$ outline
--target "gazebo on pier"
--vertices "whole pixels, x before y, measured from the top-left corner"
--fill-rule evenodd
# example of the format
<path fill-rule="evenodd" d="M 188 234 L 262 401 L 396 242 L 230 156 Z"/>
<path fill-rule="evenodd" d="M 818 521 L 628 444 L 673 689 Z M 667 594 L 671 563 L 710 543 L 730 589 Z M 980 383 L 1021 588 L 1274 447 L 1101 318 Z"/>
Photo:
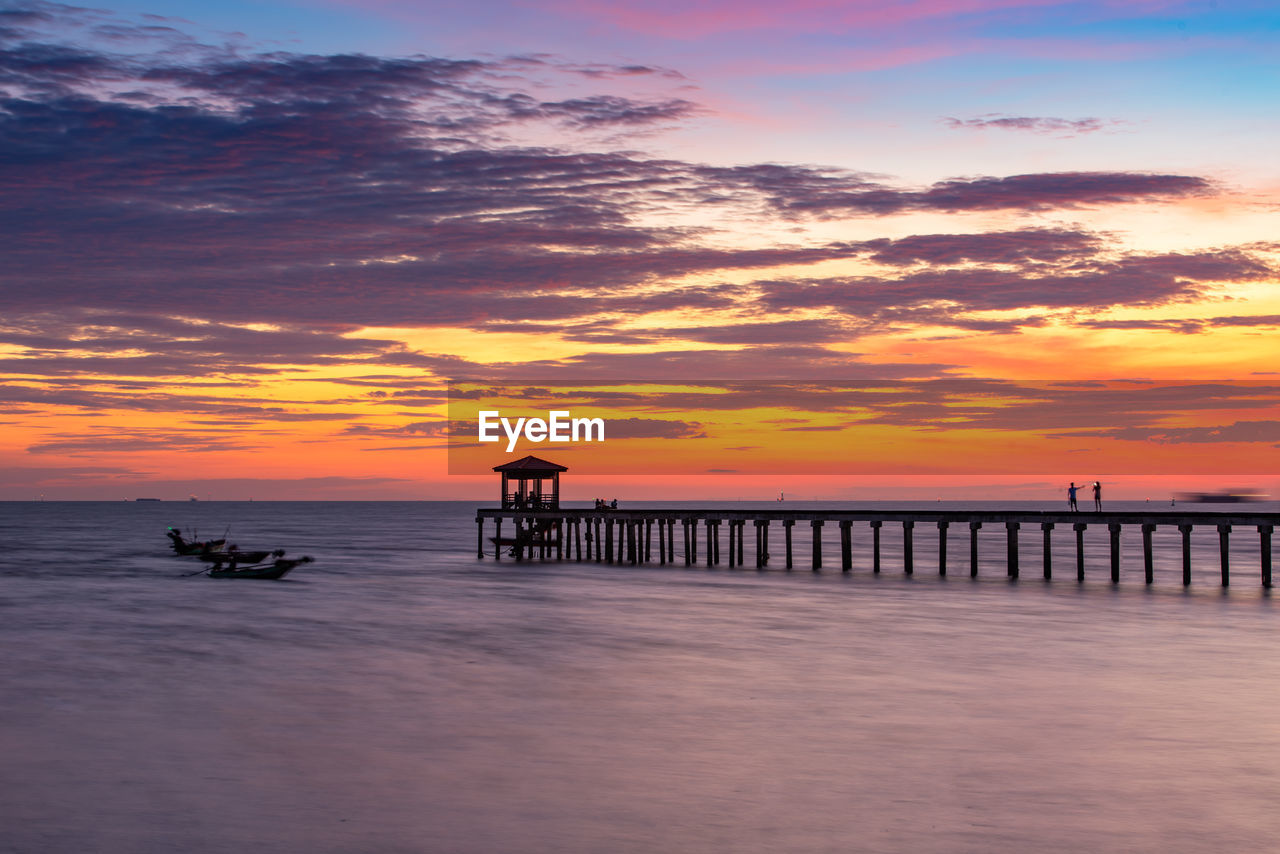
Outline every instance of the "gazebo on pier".
<path fill-rule="evenodd" d="M 501 473 L 502 479 L 501 506 L 502 510 L 559 510 L 559 473 L 567 471 L 567 467 L 532 456 L 527 457 L 494 467 L 493 471 Z"/>

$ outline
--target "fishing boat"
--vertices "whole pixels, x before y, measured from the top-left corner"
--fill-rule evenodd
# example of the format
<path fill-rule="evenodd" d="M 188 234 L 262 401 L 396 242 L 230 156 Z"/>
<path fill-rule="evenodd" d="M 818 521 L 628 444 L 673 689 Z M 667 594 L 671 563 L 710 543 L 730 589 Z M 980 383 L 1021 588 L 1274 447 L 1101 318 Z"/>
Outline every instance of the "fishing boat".
<path fill-rule="evenodd" d="M 207 571 L 208 576 L 215 578 L 230 578 L 276 580 L 281 578 L 299 565 L 314 561 L 310 556 L 293 559 L 278 558 L 272 562 L 242 567 L 232 565 L 225 567 L 220 563 L 216 564 Z"/>
<path fill-rule="evenodd" d="M 271 551 L 266 550 L 248 551 L 239 550 L 234 544 L 225 551 L 202 551 L 194 555 L 200 560 L 215 563 L 229 563 L 233 561 L 245 564 L 255 564 L 265 561 L 270 557 L 275 558 L 282 557 L 285 553 L 283 549 Z"/>
<path fill-rule="evenodd" d="M 166 536 L 170 538 L 172 547 L 177 554 L 184 555 L 194 555 L 219 551 L 226 543 L 225 538 L 206 541 L 187 541 L 177 529 L 169 527 L 166 532 Z"/>

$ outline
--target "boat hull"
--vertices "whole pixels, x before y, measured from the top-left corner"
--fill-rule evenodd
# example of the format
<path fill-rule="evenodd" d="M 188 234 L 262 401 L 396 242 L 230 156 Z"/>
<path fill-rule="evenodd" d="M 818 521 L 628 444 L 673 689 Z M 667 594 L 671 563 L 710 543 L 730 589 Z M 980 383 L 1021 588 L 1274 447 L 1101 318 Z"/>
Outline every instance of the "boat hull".
<path fill-rule="evenodd" d="M 298 559 L 280 559 L 269 565 L 233 568 L 216 565 L 208 571 L 209 577 L 217 578 L 276 580 L 282 578 L 289 572 L 301 564 L 311 562 L 311 558 L 306 557 Z"/>

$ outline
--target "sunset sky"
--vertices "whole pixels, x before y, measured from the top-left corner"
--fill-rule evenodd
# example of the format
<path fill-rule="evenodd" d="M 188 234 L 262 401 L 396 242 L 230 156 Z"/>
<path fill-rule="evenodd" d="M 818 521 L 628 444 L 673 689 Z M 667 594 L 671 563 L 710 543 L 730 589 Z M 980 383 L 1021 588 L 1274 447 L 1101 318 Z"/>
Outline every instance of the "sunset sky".
<path fill-rule="evenodd" d="M 495 478 L 459 475 L 512 460 L 499 446 L 479 448 L 448 406 L 450 383 L 526 416 L 557 408 L 605 413 L 616 428 L 602 447 L 520 448 L 566 464 L 569 497 L 889 497 L 1058 498 L 1066 479 L 1107 479 L 1129 497 L 1245 485 L 1280 492 L 1280 10 L 1271 2 L 762 2 L 414 2 L 398 0 L 113 3 L 98 8 L 0 0 L 0 499 L 488 498 Z"/>

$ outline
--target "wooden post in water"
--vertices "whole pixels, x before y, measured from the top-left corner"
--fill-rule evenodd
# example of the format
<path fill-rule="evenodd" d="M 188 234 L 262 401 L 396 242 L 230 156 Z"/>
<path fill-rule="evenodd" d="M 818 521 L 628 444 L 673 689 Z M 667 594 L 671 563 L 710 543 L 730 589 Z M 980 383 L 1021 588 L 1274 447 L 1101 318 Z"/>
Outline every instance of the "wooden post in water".
<path fill-rule="evenodd" d="M 1272 585 L 1272 554 L 1271 541 L 1273 529 L 1273 525 L 1259 525 L 1258 530 L 1260 537 L 1261 583 L 1264 588 L 1269 589 Z"/>
<path fill-rule="evenodd" d="M 882 521 L 874 520 L 869 523 L 873 533 L 873 573 L 879 574 L 881 570 L 881 557 L 880 540 Z"/>
<path fill-rule="evenodd" d="M 523 532 L 523 527 L 519 518 L 513 520 L 515 524 L 515 538 L 516 542 L 514 548 L 516 561 L 519 562 L 523 560 Z"/>
<path fill-rule="evenodd" d="M 1122 526 L 1118 523 L 1108 523 L 1110 538 L 1110 560 L 1111 580 L 1113 584 L 1119 582 L 1120 534 Z"/>
<path fill-rule="evenodd" d="M 501 560 L 501 552 L 502 548 L 501 543 L 501 535 L 502 521 L 501 517 L 495 518 L 495 560 Z"/>
<path fill-rule="evenodd" d="M 744 565 L 744 536 L 745 520 L 737 520 L 737 564 L 740 566 Z"/>
<path fill-rule="evenodd" d="M 1085 578 L 1084 569 L 1084 556 L 1083 533 L 1087 527 L 1087 523 L 1073 523 L 1073 527 L 1076 537 L 1076 554 L 1077 576 L 1078 582 L 1083 582 Z"/>
<path fill-rule="evenodd" d="M 792 535 L 792 530 L 794 523 L 794 519 L 787 519 L 782 522 L 784 527 L 785 537 L 786 561 L 786 569 L 789 570 L 793 568 Z"/>
<path fill-rule="evenodd" d="M 1050 581 L 1052 577 L 1051 533 L 1056 523 L 1046 522 L 1041 523 L 1043 535 L 1043 578 Z"/>
<path fill-rule="evenodd" d="M 631 520 L 626 520 L 627 541 L 626 545 L 627 551 L 627 560 L 633 565 L 637 563 L 638 554 L 637 533 L 637 525 L 635 521 Z"/>
<path fill-rule="evenodd" d="M 665 520 L 658 519 L 658 540 L 660 560 L 660 564 L 666 565 L 667 561 L 666 536 L 666 529 Z"/>
<path fill-rule="evenodd" d="M 1009 578 L 1017 579 L 1019 575 L 1018 531 L 1021 523 L 1015 522 L 1006 522 L 1007 536 L 1007 574 Z"/>
<path fill-rule="evenodd" d="M 667 529 L 668 535 L 667 539 L 668 557 L 669 562 L 674 563 L 674 528 L 675 522 L 674 518 L 667 519 Z"/>
<path fill-rule="evenodd" d="M 565 524 L 563 519 L 555 519 L 556 543 L 556 560 L 563 560 L 563 556 L 564 530 Z"/>
<path fill-rule="evenodd" d="M 816 519 L 810 521 L 812 529 L 812 568 L 815 572 L 820 570 L 822 566 L 821 539 L 821 531 L 823 524 L 823 520 Z"/>
<path fill-rule="evenodd" d="M 707 519 L 704 524 L 706 541 L 706 555 L 705 560 L 708 567 L 712 566 L 716 557 L 715 553 L 718 545 L 718 520 Z"/>
<path fill-rule="evenodd" d="M 644 538 L 643 561 L 647 562 L 651 561 L 651 537 L 653 520 L 647 518 L 644 522 Z"/>
<path fill-rule="evenodd" d="M 841 566 L 843 572 L 850 572 L 852 568 L 852 563 L 851 520 L 840 520 L 839 524 L 840 532 Z"/>
<path fill-rule="evenodd" d="M 697 560 L 697 519 L 691 519 L 690 521 L 692 528 L 689 544 L 691 551 L 691 563 L 696 564 Z"/>
<path fill-rule="evenodd" d="M 1229 535 L 1232 529 L 1231 525 L 1227 524 L 1218 524 L 1218 528 L 1220 543 L 1221 584 L 1224 588 L 1229 586 Z"/>
<path fill-rule="evenodd" d="M 605 519 L 605 553 L 607 562 L 612 563 L 614 560 L 613 535 L 614 531 L 614 519 L 611 517 Z"/>
<path fill-rule="evenodd" d="M 982 522 L 974 522 L 969 522 L 970 536 L 970 574 L 971 578 L 977 578 L 979 570 L 978 543 L 978 531 L 982 526 Z"/>
<path fill-rule="evenodd" d="M 738 565 L 736 540 L 738 533 L 737 520 L 727 520 L 728 548 L 728 566 L 731 568 Z"/>
<path fill-rule="evenodd" d="M 721 560 L 721 554 L 720 535 L 719 531 L 720 525 L 720 519 L 714 520 L 714 534 L 712 539 L 714 555 L 713 562 L 718 565 Z"/>
<path fill-rule="evenodd" d="M 769 551 L 769 529 L 770 523 L 768 519 L 763 519 L 756 522 L 761 532 L 761 557 L 759 565 L 760 569 L 766 567 L 770 558 Z"/>
<path fill-rule="evenodd" d="M 684 538 L 684 559 L 685 565 L 691 565 L 693 561 L 691 557 L 691 549 L 690 545 L 692 537 L 691 528 L 692 521 L 687 518 L 680 520 L 682 521 Z"/>
<path fill-rule="evenodd" d="M 1183 586 L 1189 586 L 1191 582 L 1191 555 L 1190 536 L 1193 526 L 1189 524 L 1177 526 L 1181 532 L 1182 548 Z"/>
<path fill-rule="evenodd" d="M 1155 529 L 1156 525 L 1147 523 L 1142 525 L 1145 580 L 1147 584 L 1152 584 L 1154 580 L 1153 569 L 1153 559 L 1152 534 Z"/>
<path fill-rule="evenodd" d="M 483 543 L 483 533 L 484 521 L 483 517 L 477 517 L 477 558 L 484 558 Z"/>
<path fill-rule="evenodd" d="M 946 521 L 938 521 L 937 525 L 939 530 L 939 542 L 938 563 L 940 576 L 946 576 L 947 572 L 947 531 L 950 523 Z"/>
<path fill-rule="evenodd" d="M 904 544 L 904 569 L 906 575 L 913 575 L 913 535 L 914 521 L 910 520 L 903 520 Z"/>

